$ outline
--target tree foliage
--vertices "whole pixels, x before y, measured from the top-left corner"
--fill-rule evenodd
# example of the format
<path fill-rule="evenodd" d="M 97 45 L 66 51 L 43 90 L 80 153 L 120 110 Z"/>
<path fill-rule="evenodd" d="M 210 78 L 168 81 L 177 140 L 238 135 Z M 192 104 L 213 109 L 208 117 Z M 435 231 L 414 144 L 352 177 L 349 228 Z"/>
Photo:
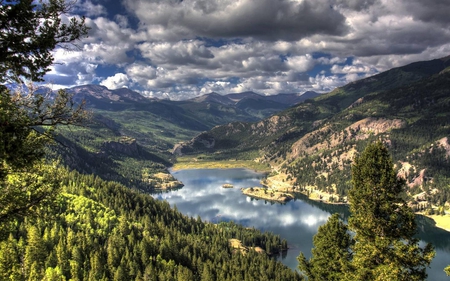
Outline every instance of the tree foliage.
<path fill-rule="evenodd" d="M 400 196 L 405 187 L 405 181 L 397 176 L 393 166 L 392 160 L 386 147 L 380 141 L 367 146 L 363 153 L 356 159 L 352 169 L 352 180 L 353 186 L 349 193 L 349 199 L 351 215 L 349 222 L 349 228 L 355 232 L 355 244 L 352 249 L 355 253 L 352 262 L 354 267 L 353 278 L 360 280 L 425 280 L 427 276 L 426 269 L 434 256 L 433 247 L 429 244 L 421 249 L 418 244 L 418 239 L 413 237 L 416 232 L 415 215 Z"/>
<path fill-rule="evenodd" d="M 352 243 L 351 237 L 347 230 L 347 225 L 339 220 L 339 215 L 336 213 L 330 217 L 325 225 L 319 227 L 317 234 L 313 237 L 313 242 L 315 246 L 312 250 L 312 258 L 307 261 L 302 252 L 298 258 L 299 264 L 299 269 L 307 276 L 309 281 L 328 280 L 342 280 L 344 276 L 345 272 L 349 271 L 349 265 L 352 255 L 350 251 L 350 247 Z"/>
<path fill-rule="evenodd" d="M 0 0 L 0 82 L 20 82 L 22 78 L 32 81 L 41 81 L 44 74 L 48 71 L 48 67 L 53 63 L 53 57 L 51 52 L 57 45 L 66 46 L 87 35 L 88 28 L 85 24 L 84 18 L 69 17 L 61 17 L 68 13 L 72 5 L 64 0 L 51 0 L 45 1 L 21 0 L 17 1 L 9 0 Z"/>
<path fill-rule="evenodd" d="M 32 92 L 28 94 L 15 93 L 11 94 L 7 88 L 0 86 L 0 203 L 2 207 L 0 211 L 0 224 L 6 222 L 15 217 L 37 212 L 36 208 L 43 204 L 48 204 L 54 197 L 59 186 L 55 163 L 47 165 L 43 159 L 45 152 L 45 147 L 52 142 L 52 133 L 55 127 L 60 124 L 81 124 L 89 117 L 82 104 L 76 105 L 65 91 L 60 91 L 52 98 L 47 98 L 43 95 Z"/>
<path fill-rule="evenodd" d="M 397 177 L 388 149 L 379 141 L 367 146 L 360 156 L 356 158 L 352 167 L 352 187 L 349 192 L 350 214 L 348 229 L 354 233 L 354 237 L 349 239 L 346 228 L 337 221 L 337 216 L 330 218 L 326 225 L 320 228 L 314 239 L 313 257 L 308 261 L 301 254 L 299 258 L 299 267 L 306 275 L 314 280 L 353 280 L 426 280 L 426 270 L 435 254 L 432 246 L 428 244 L 423 249 L 419 245 L 419 240 L 413 237 L 416 232 L 416 227 L 414 214 L 401 197 L 406 181 Z M 334 255 L 327 251 L 332 247 L 334 252 L 347 254 Z M 343 265 L 336 267 L 336 262 Z"/>
<path fill-rule="evenodd" d="M 269 232 L 265 233 L 229 222 L 214 224 L 183 215 L 166 202 L 153 199 L 150 195 L 138 192 L 117 183 L 104 181 L 93 175 L 85 175 L 61 169 L 58 172 L 62 189 L 56 201 L 57 208 L 49 211 L 53 216 L 52 220 L 43 219 L 39 217 L 34 219 L 18 219 L 12 228 L 11 234 L 0 241 L 0 280 L 184 280 L 188 281 L 213 280 L 233 281 L 238 280 L 293 280 L 302 280 L 299 274 L 268 255 L 250 249 L 256 247 L 275 249 L 282 247 L 283 242 L 280 237 Z M 233 248 L 228 239 L 239 239 L 248 251 L 243 252 Z"/>
<path fill-rule="evenodd" d="M 0 0 L 0 82 L 17 82 L 21 84 L 14 92 L 1 84 L 0 89 L 0 227 L 13 218 L 36 212 L 36 208 L 53 198 L 58 187 L 58 177 L 56 173 L 54 164 L 46 165 L 42 159 L 45 153 L 45 146 L 51 142 L 54 129 L 56 125 L 81 124 L 87 116 L 83 103 L 76 105 L 69 94 L 62 90 L 55 94 L 51 93 L 47 95 L 40 93 L 31 86 L 24 88 L 22 79 L 30 81 L 40 81 L 54 60 L 51 51 L 59 44 L 69 44 L 86 35 L 88 30 L 83 19 L 72 18 L 67 22 L 62 17 L 72 6 L 63 0 L 36 1 L 28 0 L 11 1 L 7 0 Z"/>

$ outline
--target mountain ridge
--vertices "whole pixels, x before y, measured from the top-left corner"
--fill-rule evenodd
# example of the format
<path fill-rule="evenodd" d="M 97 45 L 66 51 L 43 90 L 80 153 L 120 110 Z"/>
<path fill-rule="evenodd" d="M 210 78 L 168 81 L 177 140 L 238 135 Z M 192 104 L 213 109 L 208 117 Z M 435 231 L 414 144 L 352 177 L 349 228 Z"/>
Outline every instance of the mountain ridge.
<path fill-rule="evenodd" d="M 211 158 L 222 154 L 222 159 L 237 158 L 248 154 L 242 152 L 255 151 L 259 153 L 258 161 L 270 163 L 274 171 L 285 174 L 294 189 L 301 192 L 323 191 L 331 194 L 332 200 L 344 200 L 349 188 L 351 161 L 370 141 L 381 140 L 387 144 L 399 169 L 409 167 L 406 179 L 408 183 L 413 183 L 415 178 L 423 177 L 423 184 L 408 191 L 411 196 L 427 190 L 438 189 L 426 199 L 432 204 L 433 200 L 441 205 L 445 203 L 448 195 L 445 186 L 450 184 L 450 174 L 445 169 L 450 168 L 450 161 L 442 144 L 445 137 L 450 136 L 450 73 L 448 69 L 450 65 L 450 58 L 446 58 L 414 63 L 387 71 L 346 85 L 278 113 L 268 118 L 252 123 L 238 122 L 216 127 L 195 137 L 190 141 L 178 146 L 177 153 L 207 153 Z M 204 140 L 208 141 L 209 147 L 201 146 Z"/>

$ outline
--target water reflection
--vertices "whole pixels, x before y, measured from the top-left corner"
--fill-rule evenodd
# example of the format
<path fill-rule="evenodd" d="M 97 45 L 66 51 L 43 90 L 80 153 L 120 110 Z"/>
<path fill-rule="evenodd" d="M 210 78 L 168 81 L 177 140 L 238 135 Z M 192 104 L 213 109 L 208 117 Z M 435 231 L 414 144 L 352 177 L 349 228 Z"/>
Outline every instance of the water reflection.
<path fill-rule="evenodd" d="M 184 183 L 184 187 L 180 189 L 163 193 L 153 194 L 155 198 L 168 201 L 172 206 L 176 205 L 177 209 L 183 213 L 195 217 L 199 216 L 204 220 L 214 222 L 233 220 L 237 223 L 278 234 L 283 238 L 287 239 L 290 249 L 287 253 L 283 253 L 282 262 L 293 269 L 297 267 L 297 257 L 300 251 L 309 257 L 312 246 L 312 239 L 319 226 L 325 223 L 331 213 L 340 213 L 343 219 L 347 220 L 349 213 L 347 206 L 324 204 L 320 202 L 312 201 L 301 195 L 297 195 L 295 199 L 284 204 L 274 203 L 263 200 L 253 199 L 242 194 L 240 189 L 255 186 L 261 186 L 259 182 L 263 175 L 244 169 L 192 169 L 172 172 L 173 176 Z M 418 224 L 418 237 L 424 241 L 433 243 L 437 250 L 437 255 L 428 271 L 429 276 L 428 280 L 447 280 L 443 268 L 450 263 L 450 234 L 435 227 L 430 219 L 422 216 L 417 218 Z M 225 183 L 232 184 L 235 188 L 222 188 Z"/>

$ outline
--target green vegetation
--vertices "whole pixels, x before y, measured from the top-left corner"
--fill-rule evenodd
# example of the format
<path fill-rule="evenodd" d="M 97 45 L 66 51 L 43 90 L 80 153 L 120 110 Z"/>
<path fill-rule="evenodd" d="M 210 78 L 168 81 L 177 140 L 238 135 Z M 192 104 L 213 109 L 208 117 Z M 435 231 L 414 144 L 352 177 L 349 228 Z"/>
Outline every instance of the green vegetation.
<path fill-rule="evenodd" d="M 45 219 L 41 218 L 16 220 L 10 232 L 0 241 L 0 280 L 38 280 L 53 278 L 59 280 L 231 280 L 303 280 L 298 274 L 265 254 L 250 250 L 245 255 L 235 251 L 229 243 L 229 239 L 239 239 L 247 249 L 259 247 L 268 253 L 275 254 L 288 247 L 286 241 L 270 233 L 263 233 L 231 223 L 211 224 L 183 215 L 163 201 L 156 201 L 148 195 L 139 193 L 117 183 L 104 181 L 95 176 L 59 170 L 62 191 L 53 210 L 45 210 L 53 219 Z"/>
<path fill-rule="evenodd" d="M 444 70 L 450 66 L 450 57 L 415 63 L 387 71 L 369 78 L 354 82 L 296 106 L 256 123 L 233 123 L 217 127 L 196 137 L 196 142 L 188 143 L 182 150 L 186 155 L 204 153 L 209 156 L 221 155 L 225 159 L 233 159 L 247 151 L 255 151 L 259 153 L 252 158 L 269 164 L 292 180 L 296 189 L 306 193 L 306 189 L 312 186 L 319 191 L 329 193 L 345 203 L 351 186 L 351 164 L 355 156 L 369 144 L 378 140 L 385 142 L 392 154 L 396 169 L 407 181 L 408 187 L 405 191 L 405 197 L 421 212 L 423 207 L 441 212 L 450 198 L 450 160 L 449 156 L 450 115 L 450 72 Z M 215 143 L 214 148 L 207 148 L 201 143 L 204 139 Z M 413 197 L 424 192 L 427 195 L 418 201 Z"/>
<path fill-rule="evenodd" d="M 205 159 L 200 155 L 196 157 L 188 156 L 178 157 L 176 162 L 173 166 L 173 170 L 190 169 L 198 169 L 202 168 L 213 169 L 218 169 L 241 168 L 245 168 L 253 170 L 260 172 L 270 172 L 270 167 L 266 164 L 262 163 L 251 160 L 225 160 L 219 161 L 215 160 Z"/>
<path fill-rule="evenodd" d="M 41 207 L 51 204 L 57 194 L 59 177 L 56 171 L 56 163 L 47 163 L 41 159 L 45 153 L 45 146 L 50 143 L 56 125 L 80 124 L 86 119 L 87 115 L 83 108 L 83 104 L 77 106 L 65 91 L 59 91 L 51 99 L 47 99 L 41 94 L 35 93 L 36 89 L 19 87 L 13 92 L 0 84 L 0 230 L 5 230 L 15 219 L 38 214 Z M 64 1 L 49 1 L 38 5 L 31 1 L 1 1 L 0 16 L 2 27 L 0 31 L 1 40 L 0 47 L 2 54 L 0 61 L 0 82 L 21 82 L 23 78 L 33 81 L 40 81 L 53 60 L 51 52 L 56 45 L 70 43 L 86 35 L 88 29 L 84 24 L 84 19 L 78 20 L 74 18 L 67 24 L 61 22 L 60 15 L 66 12 L 68 8 Z"/>
<path fill-rule="evenodd" d="M 0 13 L 1 33 L 0 48 L 2 55 L 0 58 L 0 82 L 20 82 L 24 78 L 30 81 L 41 81 L 48 68 L 53 62 L 53 56 L 51 52 L 57 45 L 70 45 L 75 41 L 87 35 L 88 27 L 86 27 L 84 19 L 71 18 L 68 24 L 62 21 L 61 15 L 67 13 L 70 8 L 66 1 L 62 0 L 39 1 L 25 0 L 14 1 L 8 0 L 0 0 Z"/>
<path fill-rule="evenodd" d="M 355 235 L 351 238 L 347 231 L 347 226 L 339 221 L 338 215 L 333 215 L 325 225 L 321 227 L 314 240 L 313 256 L 308 262 L 302 253 L 299 257 L 299 268 L 308 276 L 309 280 L 426 280 L 426 270 L 434 256 L 433 247 L 429 244 L 422 249 L 419 245 L 419 240 L 413 237 L 417 231 L 413 212 L 401 197 L 406 184 L 403 179 L 398 178 L 393 168 L 392 160 L 386 147 L 379 141 L 368 146 L 356 160 L 352 168 L 352 187 L 349 193 L 350 215 L 348 227 Z"/>
<path fill-rule="evenodd" d="M 0 280 L 303 280 L 301 276 L 270 257 L 287 249 L 287 242 L 278 236 L 230 223 L 212 224 L 183 215 L 168 204 L 119 183 L 61 168 L 46 152 L 45 147 L 50 143 L 57 125 L 81 124 L 87 116 L 82 103 L 78 107 L 68 93 L 60 90 L 51 100 L 33 90 L 12 93 L 5 86 L 0 86 L 0 243 Z M 446 204 L 449 193 L 442 188 L 448 185 L 449 161 L 443 139 L 449 133 L 448 108 L 449 71 L 435 74 L 446 68 L 448 60 L 430 62 L 417 67 L 412 65 L 376 76 L 374 80 L 355 83 L 263 121 L 251 124 L 238 121 L 204 134 L 215 139 L 217 148 L 229 150 L 206 157 L 213 160 L 235 159 L 236 165 L 242 166 L 257 155 L 272 164 L 283 166 L 283 171 L 298 178 L 293 166 L 308 176 L 304 181 L 316 181 L 320 188 L 329 188 L 329 182 L 338 176 L 349 182 L 345 175 L 350 162 L 342 154 L 357 151 L 374 139 L 383 139 L 392 146 L 396 160 L 405 158 L 415 165 L 413 171 L 426 167 L 430 180 L 421 187 L 427 192 L 432 188 L 440 190 L 428 198 L 436 204 Z M 377 280 L 425 280 L 426 269 L 434 255 L 431 245 L 421 249 L 413 236 L 416 228 L 413 214 L 402 197 L 405 182 L 397 177 L 386 148 L 378 143 L 368 147 L 354 163 L 351 183 L 353 187 L 348 191 L 351 215 L 348 228 L 356 234 L 351 239 L 346 227 L 335 214 L 314 238 L 313 258 L 308 261 L 303 256 L 299 257 L 300 267 L 310 279 Z M 164 181 L 166 177 L 152 178 L 152 173 L 166 169 L 173 159 L 166 153 L 173 141 L 186 140 L 192 132 L 209 128 L 217 119 L 208 119 L 205 109 L 198 115 L 186 114 L 186 108 L 172 104 L 151 102 L 138 104 L 130 111 L 122 110 L 133 103 L 113 103 L 108 99 L 89 104 L 97 109 L 94 126 L 88 129 L 60 129 L 62 142 L 70 144 L 55 152 L 63 154 L 62 161 L 86 172 L 97 172 L 107 178 L 128 183 L 142 190 L 151 180 Z M 40 81 L 53 61 L 51 51 L 59 44 L 70 43 L 88 34 L 83 19 L 73 19 L 66 25 L 59 17 L 71 8 L 62 0 L 38 1 L 24 0 L 14 1 L 0 0 L 1 36 L 0 82 Z M 383 131 L 372 127 L 365 131 L 350 126 L 359 120 L 374 121 L 381 118 L 400 119 L 402 124 Z M 252 113 L 260 117 L 266 113 L 254 105 Z M 143 120 L 149 116 L 155 118 L 151 127 Z M 233 110 L 228 108 L 213 107 L 213 112 Z M 297 141 L 309 133 L 308 140 L 301 145 Z M 264 168 L 260 163 L 252 162 L 256 170 Z M 392 90 L 402 92 L 391 99 Z M 424 77 L 418 84 L 405 86 Z M 193 152 L 202 147 L 194 143 Z M 360 103 L 354 104 L 356 98 L 363 98 Z M 346 194 L 345 188 L 338 193 Z"/>
<path fill-rule="evenodd" d="M 350 269 L 350 263 L 352 256 L 350 249 L 352 244 L 352 240 L 347 227 L 344 223 L 340 221 L 338 214 L 334 214 L 328 219 L 327 223 L 319 227 L 317 234 L 314 236 L 313 241 L 315 247 L 312 250 L 312 257 L 310 260 L 306 260 L 305 256 L 301 252 L 298 258 L 299 265 L 299 269 L 307 276 L 309 281 L 327 280 L 334 281 L 344 280 L 344 276 Z"/>

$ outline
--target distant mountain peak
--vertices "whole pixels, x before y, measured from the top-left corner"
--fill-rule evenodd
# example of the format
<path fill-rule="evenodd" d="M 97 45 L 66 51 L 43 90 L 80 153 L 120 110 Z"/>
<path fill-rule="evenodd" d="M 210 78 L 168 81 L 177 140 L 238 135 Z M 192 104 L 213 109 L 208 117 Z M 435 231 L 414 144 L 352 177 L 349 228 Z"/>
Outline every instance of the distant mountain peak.
<path fill-rule="evenodd" d="M 204 102 L 212 102 L 221 104 L 228 105 L 234 104 L 234 101 L 233 101 L 227 97 L 219 94 L 215 92 L 210 92 L 212 93 L 209 93 L 189 100 L 191 101 L 199 103 Z"/>
<path fill-rule="evenodd" d="M 100 85 L 89 84 L 87 85 L 76 86 L 68 89 L 69 92 L 72 92 L 80 98 L 92 97 L 96 99 L 104 99 L 114 101 L 125 101 L 127 100 L 138 101 L 149 100 L 137 92 L 131 90 L 127 88 L 116 89 L 114 90 L 109 90 L 107 87 Z"/>

